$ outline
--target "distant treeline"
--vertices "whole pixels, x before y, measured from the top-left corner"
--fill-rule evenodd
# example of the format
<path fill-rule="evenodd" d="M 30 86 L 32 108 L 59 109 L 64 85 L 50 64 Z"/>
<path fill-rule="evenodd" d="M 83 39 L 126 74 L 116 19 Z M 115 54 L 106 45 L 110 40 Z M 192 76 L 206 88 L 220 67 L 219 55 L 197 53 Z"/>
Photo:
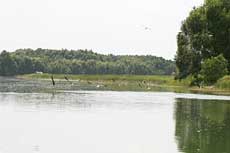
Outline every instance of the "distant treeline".
<path fill-rule="evenodd" d="M 4 51 L 0 54 L 0 75 L 7 76 L 21 74 L 26 74 L 33 73 L 38 71 L 41 72 L 57 74 L 124 74 L 147 75 L 167 75 L 171 74 L 175 72 L 175 63 L 170 60 L 166 60 L 162 57 L 150 56 L 151 55 L 144 56 L 140 56 L 128 55 L 122 56 L 118 55 L 116 56 L 111 54 L 107 55 L 100 54 L 93 52 L 90 50 L 59 50 L 43 49 L 39 48 L 35 50 L 29 49 L 19 49 L 14 52 L 10 52 Z"/>

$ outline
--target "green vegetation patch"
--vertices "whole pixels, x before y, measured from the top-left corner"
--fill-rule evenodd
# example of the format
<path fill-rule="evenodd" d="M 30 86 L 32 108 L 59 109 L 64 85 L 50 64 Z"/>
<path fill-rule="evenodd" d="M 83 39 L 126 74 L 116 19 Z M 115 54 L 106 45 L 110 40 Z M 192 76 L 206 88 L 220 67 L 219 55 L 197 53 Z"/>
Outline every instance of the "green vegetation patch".
<path fill-rule="evenodd" d="M 222 89 L 226 89 L 230 90 L 230 76 L 228 75 L 226 76 L 222 77 L 224 78 L 219 79 L 215 85 L 216 87 Z"/>
<path fill-rule="evenodd" d="M 174 76 L 168 75 L 75 75 L 57 74 L 53 74 L 53 77 L 56 79 L 64 79 L 65 75 L 66 76 L 71 80 L 77 80 L 88 81 L 86 80 L 95 81 L 110 81 L 114 82 L 119 81 L 131 81 L 136 82 L 147 83 L 151 82 L 152 83 L 159 84 L 164 85 L 162 84 L 169 85 L 185 85 L 187 80 L 184 80 L 180 82 L 175 80 L 174 81 Z M 23 78 L 42 79 L 50 79 L 50 78 L 52 74 L 45 73 L 43 74 L 32 74 L 20 75 L 17 77 Z"/>
<path fill-rule="evenodd" d="M 51 80 L 51 74 L 44 73 L 46 74 L 29 74 L 16 76 L 27 82 L 29 81 L 40 82 L 37 84 L 47 83 L 48 87 L 57 90 L 101 90 L 124 91 L 164 91 L 185 93 L 189 92 L 196 93 L 211 94 L 226 95 L 230 95 L 230 76 L 226 76 L 221 79 L 213 86 L 204 86 L 198 87 L 194 86 L 190 86 L 191 82 L 195 79 L 193 76 L 188 76 L 187 78 L 180 81 L 174 79 L 174 76 L 164 75 L 75 75 L 57 74 L 53 74 L 54 80 L 56 81 L 56 85 L 53 87 Z M 64 80 L 66 76 L 70 81 Z"/>
<path fill-rule="evenodd" d="M 188 88 L 186 81 L 188 82 L 188 80 L 184 80 L 180 82 L 178 80 L 174 80 L 174 76 L 166 75 L 77 75 L 55 74 L 50 74 L 47 73 L 43 74 L 32 74 L 20 75 L 16 77 L 21 78 L 26 81 L 30 81 L 49 82 L 49 86 L 51 86 L 51 76 L 53 75 L 56 85 L 53 87 L 58 90 L 103 90 L 124 91 L 160 91 L 183 92 L 188 92 Z M 68 81 L 64 78 L 67 77 Z"/>

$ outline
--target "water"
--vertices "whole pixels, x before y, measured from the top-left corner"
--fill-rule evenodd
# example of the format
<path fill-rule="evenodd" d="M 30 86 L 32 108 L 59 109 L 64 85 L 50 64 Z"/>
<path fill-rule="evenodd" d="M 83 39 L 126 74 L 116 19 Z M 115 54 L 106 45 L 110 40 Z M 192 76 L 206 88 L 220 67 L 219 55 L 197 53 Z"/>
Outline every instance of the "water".
<path fill-rule="evenodd" d="M 27 81 L 13 78 L 0 78 L 0 153 L 74 153 L 78 152 L 83 153 L 230 153 L 230 97 L 226 96 L 222 96 L 195 94 L 187 94 L 168 92 L 126 92 L 104 91 L 95 91 L 94 85 L 88 86 L 76 82 L 74 86 L 68 85 L 64 82 L 59 81 L 57 87 L 52 87 L 50 80 L 44 81 L 35 81 L 31 80 Z"/>
<path fill-rule="evenodd" d="M 14 93 L 4 92 L 0 93 L 0 153 L 31 153 L 35 152 L 46 153 L 74 153 L 78 152 L 85 153 L 166 153 L 230 153 L 230 97 L 224 96 L 219 96 L 187 94 L 180 94 L 165 92 L 123 92 L 101 91 L 67 91 L 59 93 Z"/>

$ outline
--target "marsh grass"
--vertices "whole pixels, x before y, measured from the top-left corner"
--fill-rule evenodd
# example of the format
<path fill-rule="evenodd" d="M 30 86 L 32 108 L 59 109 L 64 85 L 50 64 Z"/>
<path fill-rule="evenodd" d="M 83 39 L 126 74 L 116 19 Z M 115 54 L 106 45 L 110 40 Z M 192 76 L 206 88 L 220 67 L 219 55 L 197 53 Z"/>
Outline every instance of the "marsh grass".
<path fill-rule="evenodd" d="M 78 84 L 88 90 L 102 90 L 123 91 L 170 91 L 183 92 L 187 91 L 187 88 L 189 84 L 189 83 L 188 79 L 180 81 L 174 80 L 174 76 L 164 75 L 73 75 L 57 74 L 53 74 L 54 79 L 56 80 L 58 85 L 59 85 L 58 81 L 66 82 L 65 78 L 63 77 L 67 76 L 70 81 L 74 84 Z M 28 80 L 38 80 L 51 81 L 51 74 L 43 73 L 45 74 L 29 74 L 18 76 L 16 77 L 21 78 Z M 65 87 L 67 84 L 65 83 Z M 77 89 L 76 87 L 74 90 Z"/>
<path fill-rule="evenodd" d="M 228 75 L 226 76 L 222 77 L 224 78 L 219 79 L 215 85 L 215 87 L 222 89 L 225 89 L 230 90 L 230 76 Z"/>
<path fill-rule="evenodd" d="M 118 83 L 118 85 L 121 81 L 124 85 L 124 82 L 133 82 L 131 83 L 137 85 L 142 84 L 152 84 L 169 86 L 185 86 L 189 85 L 189 80 L 186 79 L 181 81 L 174 80 L 174 76 L 168 75 L 71 75 L 59 74 L 55 74 L 53 75 L 55 79 L 64 79 L 64 76 L 67 76 L 70 80 L 77 81 L 92 81 L 109 82 Z M 51 74 L 43 73 L 45 74 L 29 74 L 18 76 L 18 77 L 26 79 L 50 79 Z"/>
<path fill-rule="evenodd" d="M 73 75 L 57 74 L 53 74 L 55 80 L 57 84 L 54 88 L 58 90 L 101 90 L 124 91 L 162 91 L 183 92 L 181 93 L 188 92 L 198 93 L 211 94 L 219 94 L 230 95 L 230 76 L 226 76 L 218 81 L 214 86 L 202 86 L 202 88 L 191 86 L 190 85 L 193 78 L 189 77 L 180 81 L 174 79 L 174 76 L 164 75 Z M 24 80 L 31 80 L 36 82 L 36 80 L 42 82 L 49 82 L 51 85 L 51 74 L 29 74 L 17 76 L 18 78 L 22 78 Z M 71 83 L 69 83 L 65 80 L 64 76 L 67 76 Z"/>

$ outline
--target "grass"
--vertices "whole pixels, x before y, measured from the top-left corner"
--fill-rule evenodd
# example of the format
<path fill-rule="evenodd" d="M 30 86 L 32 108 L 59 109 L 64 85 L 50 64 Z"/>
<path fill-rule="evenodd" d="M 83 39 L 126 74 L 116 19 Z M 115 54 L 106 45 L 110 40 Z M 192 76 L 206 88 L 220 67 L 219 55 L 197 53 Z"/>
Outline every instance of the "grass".
<path fill-rule="evenodd" d="M 74 75 L 54 74 L 53 76 L 56 78 L 60 79 L 64 79 L 64 76 L 66 76 L 71 79 L 74 80 L 109 80 L 118 80 L 135 81 L 139 81 L 143 80 L 150 81 L 157 81 L 164 82 L 168 80 L 174 78 L 171 76 L 161 76 L 139 75 Z M 22 75 L 22 77 L 27 78 L 45 79 L 49 79 L 51 75 L 52 74 L 43 73 L 45 74 L 30 74 Z"/>
<path fill-rule="evenodd" d="M 191 89 L 189 90 L 196 92 L 208 93 L 208 94 L 212 93 L 211 94 L 229 95 L 230 95 L 230 76 L 228 75 L 225 76 L 221 78 L 214 84 L 210 86 L 204 86 L 201 88 L 194 87 L 190 87 Z"/>
<path fill-rule="evenodd" d="M 53 74 L 55 80 L 60 80 L 65 81 L 63 76 L 67 76 L 72 82 L 77 82 L 84 86 L 93 87 L 92 90 L 105 90 L 128 91 L 163 91 L 186 92 L 193 92 L 200 93 L 215 94 L 219 94 L 230 95 L 230 76 L 226 76 L 219 80 L 215 85 L 211 86 L 205 86 L 201 88 L 192 86 L 191 88 L 190 83 L 193 78 L 189 77 L 181 81 L 174 80 L 174 76 L 166 75 L 73 75 L 57 74 Z M 43 73 L 45 74 L 29 74 L 18 76 L 19 78 L 28 79 L 39 80 L 43 79 L 46 80 L 50 80 L 51 74 Z M 97 85 L 100 85 L 100 88 L 96 88 Z"/>
<path fill-rule="evenodd" d="M 215 87 L 219 88 L 220 89 L 230 90 L 230 76 L 228 75 L 226 76 L 222 77 L 224 78 L 219 79 L 215 85 Z"/>
<path fill-rule="evenodd" d="M 64 76 L 66 76 L 71 80 L 91 81 L 102 81 L 125 82 L 132 82 L 149 83 L 153 83 L 157 85 L 161 85 L 180 86 L 190 85 L 188 80 L 178 81 L 174 80 L 174 76 L 166 75 L 71 75 L 57 74 L 53 74 L 54 78 L 59 79 L 64 79 Z M 50 79 L 51 74 L 43 73 L 45 74 L 29 74 L 18 76 L 18 77 L 26 79 Z"/>
<path fill-rule="evenodd" d="M 184 80 L 180 82 L 175 80 L 174 81 L 174 76 L 166 75 L 73 75 L 57 74 L 53 74 L 53 78 L 54 77 L 56 81 L 62 81 L 66 82 L 65 78 L 63 77 L 67 76 L 69 80 L 75 84 L 79 84 L 81 86 L 85 86 L 87 90 L 88 89 L 97 90 L 103 90 L 124 91 L 169 91 L 184 92 L 189 84 L 188 85 L 188 80 Z M 29 74 L 17 76 L 19 78 L 37 80 L 46 80 L 50 81 L 51 74 L 43 73 L 45 74 Z M 99 88 L 96 86 L 100 86 Z"/>

